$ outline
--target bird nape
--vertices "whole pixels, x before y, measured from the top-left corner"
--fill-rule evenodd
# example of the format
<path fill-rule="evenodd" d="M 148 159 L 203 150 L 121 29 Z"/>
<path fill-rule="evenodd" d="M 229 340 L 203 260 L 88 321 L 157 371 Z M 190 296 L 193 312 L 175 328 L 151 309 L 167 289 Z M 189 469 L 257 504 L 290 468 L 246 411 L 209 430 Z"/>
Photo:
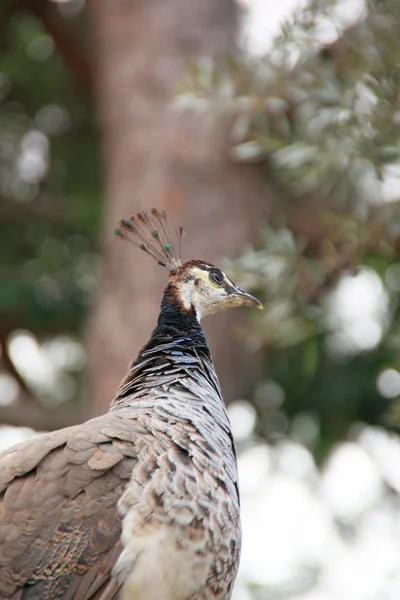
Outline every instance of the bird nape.
<path fill-rule="evenodd" d="M 157 325 L 121 383 L 107 413 L 80 425 L 37 436 L 0 454 L 0 600 L 226 600 L 230 598 L 238 567 L 241 539 L 236 457 L 230 426 L 218 380 L 200 322 L 202 317 L 233 306 L 262 306 L 257 299 L 241 290 L 220 270 L 206 261 L 195 259 L 182 262 L 180 256 L 182 227 L 172 236 L 164 212 L 154 209 L 121 221 L 116 236 L 131 241 L 169 271 L 169 280 L 163 296 Z"/>

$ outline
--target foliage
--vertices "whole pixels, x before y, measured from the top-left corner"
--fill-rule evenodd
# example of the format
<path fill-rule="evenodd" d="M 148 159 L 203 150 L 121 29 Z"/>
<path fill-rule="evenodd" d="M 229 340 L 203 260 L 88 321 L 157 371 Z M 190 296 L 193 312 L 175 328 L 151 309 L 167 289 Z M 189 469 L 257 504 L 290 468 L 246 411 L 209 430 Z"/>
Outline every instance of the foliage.
<path fill-rule="evenodd" d="M 97 134 L 90 100 L 84 97 L 54 47 L 54 42 L 37 19 L 28 13 L 19 11 L 9 15 L 4 26 L 6 33 L 0 64 L 0 279 L 0 330 L 2 346 L 6 350 L 7 337 L 15 328 L 31 330 L 39 340 L 61 333 L 78 334 L 86 314 L 91 292 L 97 280 L 96 234 L 99 222 L 100 163 Z"/>
<path fill-rule="evenodd" d="M 60 327 L 75 327 L 81 321 L 87 293 L 84 275 L 92 267 L 95 233 L 98 225 L 99 167 L 96 135 L 88 101 L 80 96 L 58 54 L 54 52 L 52 41 L 35 18 L 18 13 L 10 20 L 7 51 L 3 55 L 1 66 L 2 98 L 0 108 L 0 149 L 2 156 L 0 238 L 2 242 L 1 259 L 2 282 L 0 300 L 0 313 L 5 316 L 16 310 L 26 313 L 26 321 L 18 324 L 41 333 L 41 327 L 46 331 L 47 320 L 57 317 Z"/>
<path fill-rule="evenodd" d="M 359 21 L 347 30 L 340 25 L 340 1 L 314 0 L 304 8 L 299 9 L 285 25 L 268 56 L 252 59 L 245 56 L 225 64 L 222 70 L 208 61 L 202 61 L 191 70 L 189 81 L 179 89 L 179 106 L 229 119 L 231 123 L 232 155 L 236 160 L 256 163 L 263 169 L 267 183 L 273 182 L 278 199 L 272 207 L 270 223 L 255 246 L 244 250 L 241 257 L 228 261 L 229 268 L 247 287 L 251 286 L 265 297 L 265 314 L 244 334 L 252 348 L 268 347 L 267 380 L 282 387 L 285 404 L 273 407 L 271 420 L 265 411 L 269 399 L 260 405 L 260 433 L 275 438 L 283 434 L 299 414 L 312 415 L 321 433 L 312 442 L 321 453 L 336 440 L 345 436 L 354 420 L 397 425 L 394 418 L 400 389 L 383 390 L 376 384 L 384 371 L 399 366 L 398 330 L 399 326 L 398 283 L 396 266 L 400 225 L 400 111 L 398 58 L 400 54 L 399 5 L 396 1 L 368 3 Z M 350 348 L 332 312 L 333 290 L 346 274 L 353 273 L 362 265 L 372 270 L 361 271 L 361 275 L 376 274 L 376 289 L 383 284 L 379 322 L 380 332 L 373 343 Z M 363 298 L 347 296 L 346 303 L 363 302 Z"/>
<path fill-rule="evenodd" d="M 364 20 L 348 32 L 337 32 L 342 36 L 333 45 L 324 46 L 317 32 L 337 4 L 331 0 L 314 0 L 307 8 L 297 12 L 291 22 L 285 25 L 270 54 L 260 59 L 244 59 L 226 64 L 223 73 L 208 61 L 202 61 L 193 69 L 191 81 L 181 91 L 180 104 L 201 108 L 212 106 L 218 113 L 227 112 L 232 116 L 233 156 L 239 160 L 267 160 L 272 176 L 296 197 L 314 190 L 335 196 L 343 207 L 348 200 L 354 208 L 358 202 L 375 201 L 380 199 L 371 195 L 378 190 L 371 185 L 373 181 L 382 179 L 385 169 L 399 160 L 400 101 L 398 95 L 400 74 L 396 61 L 400 55 L 399 6 L 395 1 L 373 3 Z M 332 14 L 330 20 L 334 28 L 334 18 Z"/>

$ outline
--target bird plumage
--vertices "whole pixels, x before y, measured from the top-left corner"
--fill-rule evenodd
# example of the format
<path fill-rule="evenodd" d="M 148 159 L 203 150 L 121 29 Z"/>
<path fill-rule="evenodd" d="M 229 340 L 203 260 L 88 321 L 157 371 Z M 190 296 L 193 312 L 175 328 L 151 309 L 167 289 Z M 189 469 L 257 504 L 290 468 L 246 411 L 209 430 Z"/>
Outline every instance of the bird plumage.
<path fill-rule="evenodd" d="M 157 210 L 123 222 L 117 232 L 118 237 L 138 236 L 142 248 L 170 271 L 169 282 L 164 292 L 157 326 L 122 381 L 107 414 L 77 426 L 38 436 L 14 447 L 0 455 L 0 600 L 117 600 L 226 600 L 230 598 L 238 566 L 241 540 L 236 459 L 230 426 L 218 380 L 200 323 L 200 317 L 222 308 L 241 304 L 260 305 L 256 299 L 238 289 L 223 273 L 208 263 L 194 259 L 182 263 L 173 246 L 164 215 Z"/>

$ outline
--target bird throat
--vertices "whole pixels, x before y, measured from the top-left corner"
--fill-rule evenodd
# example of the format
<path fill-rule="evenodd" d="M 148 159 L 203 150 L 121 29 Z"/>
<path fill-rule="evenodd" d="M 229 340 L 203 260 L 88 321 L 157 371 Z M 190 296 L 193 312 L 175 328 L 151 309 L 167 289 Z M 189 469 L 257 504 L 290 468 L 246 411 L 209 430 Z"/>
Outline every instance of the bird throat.
<path fill-rule="evenodd" d="M 190 342 L 197 346 L 199 345 L 207 347 L 206 341 L 195 309 L 192 305 L 187 309 L 180 298 L 179 294 L 175 285 L 170 283 L 164 291 L 162 298 L 160 311 L 156 328 L 152 333 L 149 344 L 153 345 L 166 342 L 171 341 L 177 337 L 186 337 L 190 346 Z"/>
<path fill-rule="evenodd" d="M 188 354 L 202 360 L 211 361 L 211 355 L 194 308 L 186 309 L 180 300 L 173 286 L 169 285 L 164 292 L 157 324 L 151 335 L 150 339 L 140 351 L 137 357 L 131 364 L 128 372 L 121 382 L 116 395 L 111 404 L 110 410 L 125 406 L 127 403 L 124 398 L 134 395 L 141 387 L 146 380 L 148 374 L 154 380 L 154 367 L 161 373 L 171 365 L 175 364 L 177 355 Z"/>
<path fill-rule="evenodd" d="M 142 361 L 144 357 L 148 355 L 148 351 L 155 350 L 159 347 L 179 341 L 179 347 L 184 346 L 188 351 L 193 348 L 200 349 L 202 354 L 210 357 L 210 352 L 203 332 L 194 307 L 186 308 L 181 300 L 175 284 L 170 282 L 163 292 L 160 311 L 157 324 L 148 342 L 140 351 L 132 366 Z"/>

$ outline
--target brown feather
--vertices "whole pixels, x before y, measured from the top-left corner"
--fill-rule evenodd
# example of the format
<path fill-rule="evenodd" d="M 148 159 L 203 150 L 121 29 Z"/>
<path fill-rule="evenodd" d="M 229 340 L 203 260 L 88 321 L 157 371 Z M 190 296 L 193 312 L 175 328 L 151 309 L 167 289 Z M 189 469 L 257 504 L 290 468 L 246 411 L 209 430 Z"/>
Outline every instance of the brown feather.
<path fill-rule="evenodd" d="M 147 432 L 135 422 L 122 418 L 123 412 L 118 415 L 110 413 L 79 426 L 38 436 L 16 446 L 0 456 L 0 600 L 40 600 L 91 600 L 95 598 L 114 599 L 119 588 L 116 582 L 109 586 L 111 570 L 120 552 L 121 519 L 117 510 L 117 503 L 125 488 L 134 464 L 134 442 L 138 435 L 145 436 Z"/>

